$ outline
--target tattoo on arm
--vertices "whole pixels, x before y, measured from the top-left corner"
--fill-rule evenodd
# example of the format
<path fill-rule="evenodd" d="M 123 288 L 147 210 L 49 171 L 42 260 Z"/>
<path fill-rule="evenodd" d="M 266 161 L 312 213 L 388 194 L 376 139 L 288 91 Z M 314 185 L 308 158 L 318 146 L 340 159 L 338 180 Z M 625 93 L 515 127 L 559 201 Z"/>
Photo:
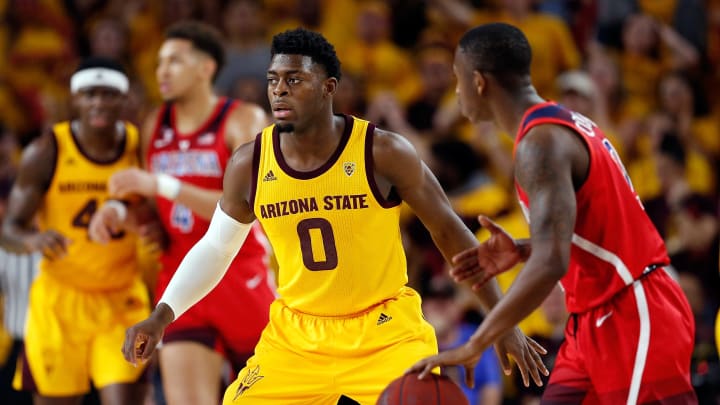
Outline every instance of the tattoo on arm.
<path fill-rule="evenodd" d="M 530 218 L 531 238 L 532 242 L 548 242 L 551 249 L 557 249 L 566 242 L 569 247 L 574 229 L 576 213 L 576 203 L 572 177 L 572 160 L 566 144 L 574 145 L 563 136 L 558 136 L 551 131 L 544 131 L 529 135 L 521 143 L 516 156 L 516 177 L 520 185 L 527 193 L 530 204 Z"/>

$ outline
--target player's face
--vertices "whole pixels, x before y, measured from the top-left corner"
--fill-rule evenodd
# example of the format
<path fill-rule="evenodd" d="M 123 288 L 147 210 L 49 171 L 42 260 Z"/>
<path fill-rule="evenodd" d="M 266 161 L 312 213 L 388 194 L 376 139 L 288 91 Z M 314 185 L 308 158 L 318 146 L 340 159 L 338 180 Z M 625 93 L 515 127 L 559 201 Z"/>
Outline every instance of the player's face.
<path fill-rule="evenodd" d="M 158 83 L 160 92 L 164 100 L 168 101 L 176 99 L 187 94 L 192 87 L 206 80 L 203 70 L 203 56 L 200 52 L 193 48 L 192 44 L 189 40 L 179 39 L 169 39 L 164 42 L 158 53 L 158 64 L 156 70 L 156 76 Z"/>
<path fill-rule="evenodd" d="M 80 90 L 74 97 L 76 107 L 77 107 L 80 119 L 86 127 L 99 130 L 114 128 L 115 124 L 120 118 L 122 112 L 123 102 L 127 99 L 122 93 L 113 88 L 96 86 L 98 87 L 90 87 Z"/>
<path fill-rule="evenodd" d="M 477 79 L 477 74 L 474 70 L 467 55 L 459 47 L 456 51 L 453 65 L 453 69 L 457 81 L 456 86 L 456 92 L 461 113 L 473 123 L 490 119 L 483 104 L 480 94 L 481 90 L 478 86 Z"/>
<path fill-rule="evenodd" d="M 332 101 L 332 97 L 338 81 L 334 78 L 328 78 L 322 67 L 312 61 L 311 56 L 278 54 L 272 58 L 267 74 L 267 92 L 275 123 L 279 126 L 282 132 L 289 132 L 307 127 Z"/>

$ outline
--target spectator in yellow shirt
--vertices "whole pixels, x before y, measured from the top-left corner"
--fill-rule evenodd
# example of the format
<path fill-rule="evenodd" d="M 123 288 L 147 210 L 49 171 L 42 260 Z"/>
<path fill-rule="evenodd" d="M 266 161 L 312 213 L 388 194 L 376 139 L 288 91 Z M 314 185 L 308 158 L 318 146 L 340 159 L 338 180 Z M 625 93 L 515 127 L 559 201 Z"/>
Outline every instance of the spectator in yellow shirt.
<path fill-rule="evenodd" d="M 376 1 L 369 1 L 361 4 L 356 23 L 358 38 L 342 49 L 338 49 L 340 58 L 343 62 L 343 69 L 353 74 L 363 78 L 367 86 L 367 99 L 371 100 L 383 91 L 391 91 L 402 105 L 406 105 L 420 92 L 421 84 L 411 58 L 406 51 L 396 45 L 390 40 L 389 19 L 390 10 L 386 2 Z"/>
<path fill-rule="evenodd" d="M 670 26 L 661 24 L 648 15 L 636 14 L 627 19 L 623 28 L 623 49 L 619 59 L 627 96 L 626 110 L 630 117 L 639 118 L 644 116 L 654 109 L 656 84 L 665 72 L 672 70 L 681 70 L 693 67 L 699 62 L 699 55 L 696 49 Z"/>
<path fill-rule="evenodd" d="M 505 22 L 516 26 L 526 35 L 532 49 L 533 56 L 531 66 L 531 75 L 533 79 L 533 83 L 541 96 L 547 98 L 553 99 L 557 96 L 554 91 L 555 79 L 560 73 L 566 70 L 575 69 L 580 66 L 581 58 L 568 27 L 562 20 L 554 16 L 533 11 L 533 0 L 498 0 L 498 11 L 477 10 L 467 3 L 459 0 L 430 0 L 434 11 L 442 13 L 444 17 L 467 29 L 475 25 L 491 22 Z"/>

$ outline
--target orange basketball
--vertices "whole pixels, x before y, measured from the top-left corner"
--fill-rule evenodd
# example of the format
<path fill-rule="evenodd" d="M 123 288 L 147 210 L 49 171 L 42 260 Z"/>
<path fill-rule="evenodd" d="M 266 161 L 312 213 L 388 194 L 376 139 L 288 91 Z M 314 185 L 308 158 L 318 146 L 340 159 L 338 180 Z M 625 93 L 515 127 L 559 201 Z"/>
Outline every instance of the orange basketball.
<path fill-rule="evenodd" d="M 402 376 L 391 382 L 381 394 L 376 405 L 469 405 L 469 404 L 460 387 L 446 376 L 432 374 L 419 381 L 417 373 L 410 373 Z"/>

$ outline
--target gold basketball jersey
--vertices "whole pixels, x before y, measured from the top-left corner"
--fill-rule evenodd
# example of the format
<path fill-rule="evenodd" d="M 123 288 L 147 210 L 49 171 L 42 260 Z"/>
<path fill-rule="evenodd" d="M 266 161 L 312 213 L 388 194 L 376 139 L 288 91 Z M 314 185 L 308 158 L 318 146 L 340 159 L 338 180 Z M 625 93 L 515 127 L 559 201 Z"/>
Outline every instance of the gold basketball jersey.
<path fill-rule="evenodd" d="M 272 245 L 279 265 L 278 293 L 289 307 L 305 313 L 323 316 L 343 316 L 358 313 L 396 295 L 407 282 L 406 262 L 399 227 L 399 204 L 385 201 L 375 185 L 372 169 L 372 142 L 374 127 L 366 121 L 346 115 L 346 128 L 337 150 L 322 167 L 310 172 L 298 172 L 289 167 L 283 158 L 280 149 L 280 135 L 273 126 L 265 128 L 256 141 L 254 161 L 256 172 L 252 206 Z"/>
<path fill-rule="evenodd" d="M 43 259 L 40 264 L 41 271 L 64 283 L 86 290 L 96 291 L 117 289 L 130 285 L 138 273 L 136 256 L 137 242 L 133 234 L 123 232 L 113 237 L 112 241 L 105 245 L 92 242 L 89 238 L 87 231 L 91 217 L 109 196 L 107 190 L 107 183 L 111 175 L 119 170 L 138 166 L 138 131 L 131 123 L 125 123 L 125 140 L 123 152 L 113 162 L 98 162 L 86 156 L 78 144 L 69 122 L 63 122 L 52 126 L 57 148 L 55 171 L 38 217 L 41 231 L 53 229 L 71 240 L 67 255 L 60 259 L 52 260 Z"/>

